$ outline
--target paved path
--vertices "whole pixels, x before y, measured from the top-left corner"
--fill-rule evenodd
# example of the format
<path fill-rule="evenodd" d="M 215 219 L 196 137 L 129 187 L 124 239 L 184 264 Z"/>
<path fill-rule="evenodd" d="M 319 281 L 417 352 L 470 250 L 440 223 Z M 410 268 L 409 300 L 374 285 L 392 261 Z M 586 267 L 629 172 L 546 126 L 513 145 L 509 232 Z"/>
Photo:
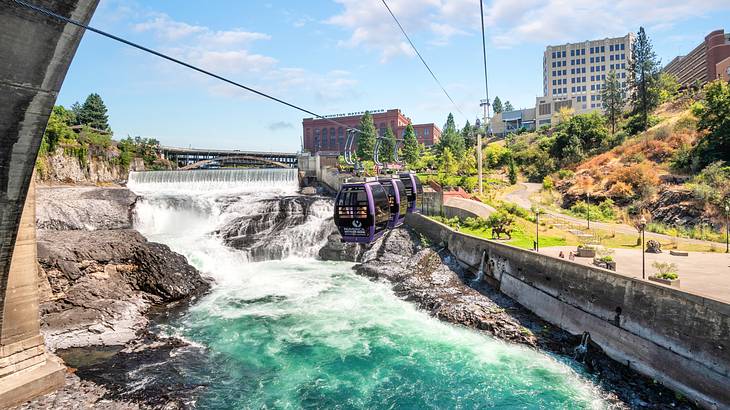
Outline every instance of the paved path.
<path fill-rule="evenodd" d="M 730 254 L 714 253 L 690 252 L 688 257 L 671 256 L 668 251 L 661 254 L 646 254 L 646 277 L 655 274 L 656 270 L 652 265 L 655 261 L 676 263 L 678 270 L 680 282 L 680 290 L 695 294 L 730 303 Z M 640 250 L 622 249 L 615 249 L 613 257 L 617 264 L 617 273 L 627 276 L 637 278 L 642 278 L 642 256 Z M 575 247 L 542 247 L 540 252 L 552 256 L 558 256 L 562 250 L 567 260 L 570 251 L 575 251 Z M 575 262 L 588 265 L 592 265 L 593 258 L 575 258 Z"/>
<path fill-rule="evenodd" d="M 505 195 L 503 199 L 508 202 L 514 203 L 529 210 L 533 204 L 531 197 L 542 189 L 542 185 L 538 183 L 519 183 L 520 187 L 517 190 Z M 631 225 L 591 221 L 591 229 L 599 229 L 619 233 L 638 236 L 638 232 L 636 228 Z M 705 245 L 707 246 L 714 245 L 720 247 L 721 243 L 687 238 L 676 238 L 673 236 L 649 232 L 647 231 L 645 235 L 646 239 L 656 239 L 665 242 L 675 240 L 687 244 Z M 547 209 L 542 211 L 548 215 L 571 224 L 587 227 L 587 222 L 585 218 L 578 218 L 555 211 Z"/>
<path fill-rule="evenodd" d="M 461 209 L 485 219 L 489 218 L 490 215 L 496 212 L 496 210 L 490 206 L 480 202 L 469 199 L 463 198 L 453 197 L 444 202 L 444 206 L 448 206 Z"/>

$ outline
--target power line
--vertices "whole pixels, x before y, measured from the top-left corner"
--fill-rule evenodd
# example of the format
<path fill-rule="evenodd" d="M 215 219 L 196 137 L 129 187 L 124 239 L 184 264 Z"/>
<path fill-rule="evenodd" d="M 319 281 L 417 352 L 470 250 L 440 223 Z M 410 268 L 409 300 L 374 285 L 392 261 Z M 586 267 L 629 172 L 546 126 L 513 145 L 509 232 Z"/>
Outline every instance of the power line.
<path fill-rule="evenodd" d="M 486 108 L 486 117 L 488 117 L 483 120 L 487 121 L 489 114 L 489 104 L 490 106 L 489 97 L 488 76 L 487 67 L 487 63 L 486 42 L 484 21 L 483 0 L 479 0 L 480 6 L 481 27 L 482 39 L 483 52 L 484 72 L 485 83 L 486 101 L 485 100 Z M 488 127 L 491 126 L 484 124 Z"/>
<path fill-rule="evenodd" d="M 381 0 L 407 40 L 419 58 L 441 89 L 451 102 L 460 114 L 465 118 L 468 118 L 461 110 L 446 90 L 424 59 L 410 38 L 397 18 L 394 14 L 385 0 Z"/>
<path fill-rule="evenodd" d="M 22 0 L 13 0 L 16 4 L 67 23 L 77 26 L 143 51 L 193 70 L 263 97 L 300 111 L 315 117 L 360 133 L 364 134 L 362 130 L 355 128 L 318 114 L 294 104 L 244 85 L 186 62 L 125 39 L 58 14 L 54 12 L 41 7 L 30 4 Z"/>

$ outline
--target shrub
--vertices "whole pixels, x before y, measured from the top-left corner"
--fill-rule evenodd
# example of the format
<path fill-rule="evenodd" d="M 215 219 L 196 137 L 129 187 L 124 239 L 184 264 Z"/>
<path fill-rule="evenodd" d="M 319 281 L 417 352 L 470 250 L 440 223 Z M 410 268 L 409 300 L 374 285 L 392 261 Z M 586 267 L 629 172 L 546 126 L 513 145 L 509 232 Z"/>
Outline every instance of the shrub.
<path fill-rule="evenodd" d="M 655 277 L 663 279 L 674 280 L 678 279 L 679 276 L 677 271 L 678 271 L 677 265 L 673 263 L 661 262 L 655 262 L 651 265 L 658 271 Z"/>
<path fill-rule="evenodd" d="M 554 188 L 554 183 L 553 178 L 549 176 L 545 176 L 543 179 L 542 184 L 544 190 L 548 191 L 552 191 Z"/>
<path fill-rule="evenodd" d="M 608 197 L 617 199 L 624 200 L 630 199 L 636 195 L 632 187 L 626 183 L 621 181 L 618 181 L 612 185 L 606 194 Z"/>
<path fill-rule="evenodd" d="M 609 181 L 622 182 L 630 186 L 634 192 L 642 197 L 648 197 L 659 183 L 659 179 L 654 167 L 646 163 L 641 163 L 622 167 L 615 170 L 609 175 Z"/>
<path fill-rule="evenodd" d="M 573 177 L 575 173 L 574 172 L 574 171 L 567 169 L 562 169 L 558 171 L 558 177 L 561 179 L 568 179 Z"/>

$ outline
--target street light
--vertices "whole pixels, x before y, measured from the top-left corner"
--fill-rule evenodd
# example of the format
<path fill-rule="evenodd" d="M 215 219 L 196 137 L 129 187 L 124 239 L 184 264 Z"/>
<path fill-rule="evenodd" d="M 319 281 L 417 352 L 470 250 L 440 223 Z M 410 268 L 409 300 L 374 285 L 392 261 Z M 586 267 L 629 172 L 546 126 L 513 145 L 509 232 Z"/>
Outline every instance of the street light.
<path fill-rule="evenodd" d="M 590 229 L 590 192 L 587 192 L 587 225 L 589 231 Z"/>
<path fill-rule="evenodd" d="M 638 227 L 640 231 L 641 235 L 641 239 L 642 261 L 642 279 L 645 279 L 645 247 L 644 243 L 645 237 L 645 230 L 647 225 L 647 221 L 645 217 L 643 216 L 642 216 L 639 222 Z"/>
<path fill-rule="evenodd" d="M 536 220 L 536 235 L 535 248 L 536 252 L 539 252 L 539 220 L 540 210 L 539 208 L 535 208 Z"/>

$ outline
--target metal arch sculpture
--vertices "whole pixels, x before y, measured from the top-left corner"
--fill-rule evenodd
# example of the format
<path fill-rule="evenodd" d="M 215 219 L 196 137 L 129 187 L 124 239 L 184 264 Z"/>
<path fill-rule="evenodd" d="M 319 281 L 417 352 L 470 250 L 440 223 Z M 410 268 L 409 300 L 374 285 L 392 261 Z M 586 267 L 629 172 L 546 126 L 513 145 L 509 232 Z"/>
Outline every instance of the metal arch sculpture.
<path fill-rule="evenodd" d="M 181 168 L 181 170 L 191 170 L 198 169 L 206 165 L 211 164 L 217 162 L 225 162 L 231 160 L 249 160 L 255 162 L 271 165 L 278 168 L 292 168 L 288 165 L 280 162 L 252 156 L 226 156 L 216 158 L 199 161 Z"/>

